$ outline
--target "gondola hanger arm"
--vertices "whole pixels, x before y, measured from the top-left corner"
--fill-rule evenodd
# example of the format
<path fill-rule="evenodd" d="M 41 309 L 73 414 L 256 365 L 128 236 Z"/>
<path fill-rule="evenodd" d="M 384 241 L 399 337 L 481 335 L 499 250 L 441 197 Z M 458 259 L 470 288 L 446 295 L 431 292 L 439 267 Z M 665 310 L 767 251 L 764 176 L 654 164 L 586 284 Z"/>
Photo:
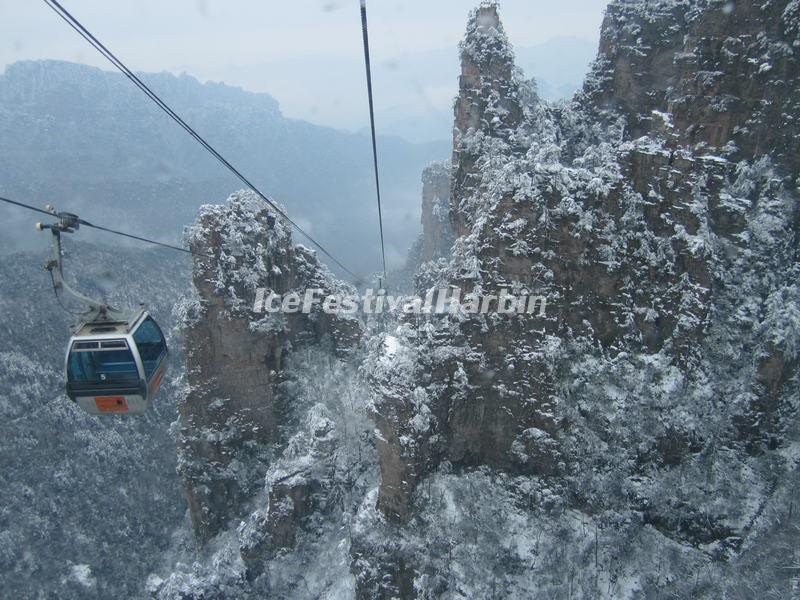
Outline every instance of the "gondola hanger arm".
<path fill-rule="evenodd" d="M 70 213 L 59 213 L 52 205 L 45 206 L 45 211 L 57 217 L 58 221 L 54 223 L 37 223 L 36 227 L 38 231 L 50 230 L 53 252 L 53 258 L 45 264 L 45 269 L 51 273 L 56 290 L 62 290 L 80 302 L 88 306 L 88 316 L 98 318 L 108 318 L 113 316 L 117 311 L 109 305 L 101 301 L 93 299 L 74 289 L 66 280 L 63 273 L 63 256 L 61 238 L 61 233 L 73 233 L 79 228 L 81 220 L 77 215 Z"/>

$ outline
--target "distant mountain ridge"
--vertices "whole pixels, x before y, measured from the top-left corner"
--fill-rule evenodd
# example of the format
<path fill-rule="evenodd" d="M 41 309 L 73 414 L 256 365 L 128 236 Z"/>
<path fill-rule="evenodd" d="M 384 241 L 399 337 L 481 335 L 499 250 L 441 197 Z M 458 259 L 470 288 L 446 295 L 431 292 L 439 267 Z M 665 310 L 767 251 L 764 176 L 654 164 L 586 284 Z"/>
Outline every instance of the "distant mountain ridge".
<path fill-rule="evenodd" d="M 121 75 L 78 64 L 55 61 L 26 61 L 10 65 L 0 77 L 0 193 L 25 201 L 50 202 L 113 227 L 123 227 L 136 233 L 178 241 L 183 227 L 191 221 L 199 204 L 221 202 L 242 185 Z M 355 268 L 368 271 L 378 268 L 373 256 L 378 244 L 369 138 L 364 135 L 346 133 L 283 117 L 274 98 L 221 84 L 200 82 L 189 76 L 160 73 L 141 76 L 168 104 L 259 187 L 286 205 L 292 216 Z M 420 173 L 427 162 L 447 155 L 446 143 L 415 145 L 396 138 L 379 138 L 382 176 L 388 209 L 384 216 L 391 223 L 390 251 L 401 257 L 416 235 Z M 23 214 L 1 209 L 4 220 L 23 225 L 30 220 Z M 16 248 L 24 238 L 18 235 L 3 250 Z"/>

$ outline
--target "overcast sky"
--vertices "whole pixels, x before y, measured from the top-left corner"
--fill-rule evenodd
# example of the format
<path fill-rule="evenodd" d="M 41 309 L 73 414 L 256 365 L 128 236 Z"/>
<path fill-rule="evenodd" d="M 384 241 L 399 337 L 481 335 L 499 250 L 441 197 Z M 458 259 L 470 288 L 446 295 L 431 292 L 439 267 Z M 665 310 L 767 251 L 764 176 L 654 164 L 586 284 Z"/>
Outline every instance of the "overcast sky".
<path fill-rule="evenodd" d="M 185 72 L 200 79 L 218 81 L 274 95 L 285 115 L 335 127 L 357 129 L 363 124 L 365 106 L 360 21 L 358 0 L 297 0 L 289 2 L 242 0 L 62 0 L 62 4 L 135 71 L 158 71 Z M 449 113 L 458 73 L 456 47 L 464 32 L 466 17 L 478 0 L 371 0 L 368 4 L 371 50 L 375 67 L 376 105 L 379 113 L 402 119 L 426 110 L 430 118 Z M 0 69 L 18 60 L 51 58 L 90 64 L 109 70 L 110 66 L 40 0 L 0 0 Z M 575 46 L 596 48 L 605 0 L 506 0 L 500 3 L 501 18 L 512 43 L 519 48 L 540 46 L 556 38 L 573 38 Z M 561 51 L 553 52 L 552 61 L 539 61 L 541 68 L 557 75 Z"/>

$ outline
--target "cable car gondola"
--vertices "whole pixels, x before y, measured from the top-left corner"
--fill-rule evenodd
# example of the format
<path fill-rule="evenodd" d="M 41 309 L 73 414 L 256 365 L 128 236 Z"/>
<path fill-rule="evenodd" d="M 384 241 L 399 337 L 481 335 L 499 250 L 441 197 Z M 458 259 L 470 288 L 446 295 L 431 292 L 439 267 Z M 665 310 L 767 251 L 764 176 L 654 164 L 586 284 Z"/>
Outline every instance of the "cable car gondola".
<path fill-rule="evenodd" d="M 167 346 L 160 328 L 144 309 L 140 308 L 124 319 L 114 320 L 89 320 L 80 322 L 70 340 L 66 357 L 67 395 L 89 414 L 123 413 L 132 414 L 143 414 L 160 387 L 166 367 Z"/>
<path fill-rule="evenodd" d="M 89 414 L 97 415 L 118 414 L 138 415 L 144 413 L 156 395 L 165 374 L 168 351 L 164 335 L 155 320 L 141 307 L 126 313 L 83 295 L 70 287 L 63 278 L 60 233 L 71 233 L 78 229 L 81 219 L 70 213 L 58 213 L 49 205 L 46 210 L 58 218 L 58 223 L 36 225 L 39 230 L 50 229 L 52 233 L 54 259 L 48 262 L 45 268 L 51 273 L 56 291 L 62 289 L 89 307 L 75 326 L 67 348 L 65 362 L 66 392 L 69 398 Z"/>

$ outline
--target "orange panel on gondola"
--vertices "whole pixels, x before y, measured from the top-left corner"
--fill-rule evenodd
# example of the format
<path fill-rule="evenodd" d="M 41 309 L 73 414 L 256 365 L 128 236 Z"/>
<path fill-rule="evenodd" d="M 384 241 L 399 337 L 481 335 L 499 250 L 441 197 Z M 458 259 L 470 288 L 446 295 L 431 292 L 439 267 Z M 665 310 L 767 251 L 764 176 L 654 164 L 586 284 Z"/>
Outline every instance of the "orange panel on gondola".
<path fill-rule="evenodd" d="M 127 399 L 123 396 L 103 396 L 101 397 L 95 397 L 95 402 L 98 410 L 102 412 L 127 412 L 128 408 Z"/>
<path fill-rule="evenodd" d="M 151 396 L 155 396 L 155 395 L 159 389 L 163 379 L 165 372 L 165 367 L 162 367 L 157 374 L 152 383 L 150 387 L 150 392 Z"/>

